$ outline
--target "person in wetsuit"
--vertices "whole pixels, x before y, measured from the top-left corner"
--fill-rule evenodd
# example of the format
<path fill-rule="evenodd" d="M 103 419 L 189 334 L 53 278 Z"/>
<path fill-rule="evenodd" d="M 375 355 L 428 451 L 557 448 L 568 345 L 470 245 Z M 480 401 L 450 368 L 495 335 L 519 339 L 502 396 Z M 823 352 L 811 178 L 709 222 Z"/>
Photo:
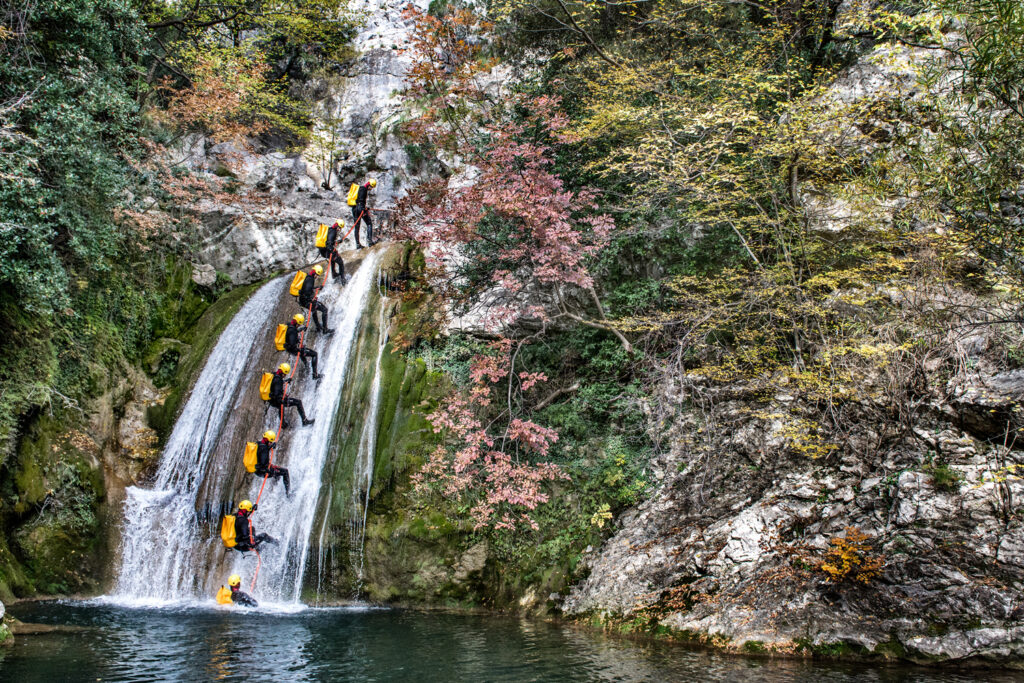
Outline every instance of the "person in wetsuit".
<path fill-rule="evenodd" d="M 257 445 L 257 457 L 254 472 L 257 476 L 268 476 L 272 478 L 282 478 L 287 496 L 289 495 L 290 481 L 288 470 L 271 464 L 273 450 L 275 447 L 277 436 L 275 432 L 271 430 L 267 430 L 264 434 L 262 439 Z"/>
<path fill-rule="evenodd" d="M 323 267 L 317 264 L 309 272 L 302 284 L 298 296 L 298 303 L 301 308 L 310 311 L 312 320 L 318 332 L 332 335 L 335 330 L 328 328 L 327 321 L 328 308 L 317 299 L 316 278 L 323 274 Z M 320 320 L 316 319 L 319 312 Z"/>
<path fill-rule="evenodd" d="M 303 426 L 312 425 L 315 420 L 307 419 L 301 399 L 285 396 L 285 386 L 292 381 L 285 376 L 291 372 L 291 366 L 287 363 L 282 363 L 275 372 L 270 386 L 268 403 L 271 407 L 279 409 L 283 407 L 295 407 L 302 421 Z M 282 420 L 282 427 L 286 429 L 290 425 L 286 420 Z"/>
<path fill-rule="evenodd" d="M 373 226 L 370 212 L 367 208 L 368 194 L 375 189 L 377 183 L 376 179 L 371 179 L 358 188 L 355 204 L 352 207 L 352 214 L 355 222 L 353 230 L 357 250 L 362 248 L 359 233 L 360 221 L 366 222 L 366 230 L 367 246 L 373 246 L 375 243 L 373 239 Z"/>
<path fill-rule="evenodd" d="M 312 375 L 314 379 L 319 379 L 323 376 L 318 373 L 318 355 L 316 351 L 305 346 L 301 333 L 308 328 L 304 326 L 305 318 L 301 313 L 293 316 L 286 328 L 284 348 L 289 354 L 296 355 L 308 366 L 312 365 Z"/>
<path fill-rule="evenodd" d="M 228 582 L 231 592 L 231 601 L 236 604 L 246 607 L 258 607 L 257 601 L 248 594 L 244 592 L 240 589 L 241 581 L 241 576 L 234 574 L 229 577 Z"/>
<path fill-rule="evenodd" d="M 235 515 L 235 538 L 236 544 L 234 549 L 244 553 L 250 550 L 258 551 L 262 543 L 276 543 L 276 539 L 264 533 L 257 534 L 252 524 L 250 517 L 257 507 L 250 501 L 245 499 L 239 504 L 239 508 Z"/>
<path fill-rule="evenodd" d="M 342 278 L 343 285 L 346 280 L 343 261 L 336 249 L 336 245 L 338 233 L 342 226 L 336 221 L 327 231 L 326 246 L 317 248 L 321 257 L 329 259 L 331 270 L 332 279 Z"/>

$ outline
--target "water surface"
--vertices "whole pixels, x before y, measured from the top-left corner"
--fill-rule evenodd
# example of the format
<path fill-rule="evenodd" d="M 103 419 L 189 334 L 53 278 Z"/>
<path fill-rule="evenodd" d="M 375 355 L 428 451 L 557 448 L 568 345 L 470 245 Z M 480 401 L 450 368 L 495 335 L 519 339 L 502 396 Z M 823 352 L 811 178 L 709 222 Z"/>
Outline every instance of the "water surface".
<path fill-rule="evenodd" d="M 0 680 L 5 681 L 329 681 L 593 681 L 807 681 L 840 682 L 911 681 L 926 683 L 1022 680 L 1012 673 L 919 669 L 908 667 L 875 667 L 731 657 L 664 644 L 644 644 L 544 622 L 489 616 L 362 608 L 308 609 L 293 613 L 257 612 L 205 606 L 134 609 L 99 603 L 48 602 L 13 604 L 9 612 L 28 622 L 79 626 L 78 630 L 18 637 L 14 648 L 0 651 Z"/>

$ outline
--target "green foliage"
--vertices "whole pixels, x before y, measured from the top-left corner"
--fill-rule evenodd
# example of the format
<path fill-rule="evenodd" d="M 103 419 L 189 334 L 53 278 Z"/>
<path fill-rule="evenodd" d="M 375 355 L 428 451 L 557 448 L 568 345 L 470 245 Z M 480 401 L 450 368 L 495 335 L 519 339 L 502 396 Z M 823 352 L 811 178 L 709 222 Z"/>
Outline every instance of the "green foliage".
<path fill-rule="evenodd" d="M 11 341 L 0 358 L 0 383 L 11 389 L 0 396 L 0 452 L 11 452 L 16 418 L 35 405 L 70 406 L 103 382 L 94 364 L 113 361 L 123 349 L 134 349 L 148 335 L 147 314 L 149 295 L 133 272 L 124 278 L 121 265 L 145 259 L 137 235 L 114 222 L 114 211 L 131 181 L 125 159 L 137 152 L 138 117 L 133 97 L 144 28 L 130 3 L 123 0 L 43 0 L 4 15 L 11 21 L 24 21 L 25 30 L 0 42 L 0 106 L 0 302 L 3 331 Z"/>
<path fill-rule="evenodd" d="M 223 46 L 239 46 L 245 38 L 255 36 L 257 49 L 271 62 L 284 63 L 283 73 L 298 67 L 314 67 L 329 61 L 341 61 L 354 56 L 350 43 L 356 22 L 345 10 L 341 0 L 202 0 L 181 4 L 155 0 L 139 0 L 140 12 L 151 29 L 167 44 L 182 40 L 197 43 L 208 39 Z"/>
<path fill-rule="evenodd" d="M 931 459 L 925 463 L 922 469 L 931 476 L 932 484 L 936 489 L 949 493 L 957 492 L 964 477 L 962 474 L 950 467 L 949 463 L 941 459 Z"/>
<path fill-rule="evenodd" d="M 556 592 L 578 575 L 577 568 L 582 552 L 588 545 L 595 546 L 615 528 L 611 521 L 615 514 L 641 501 L 649 484 L 646 467 L 651 448 L 638 405 L 643 393 L 638 383 L 628 380 L 631 360 L 618 343 L 599 330 L 578 328 L 545 338 L 520 350 L 523 366 L 545 373 L 553 379 L 546 384 L 579 382 L 579 388 L 535 414 L 537 418 L 560 433 L 559 441 L 553 445 L 550 459 L 563 468 L 572 483 L 554 485 L 550 501 L 530 513 L 538 525 L 538 530 L 481 530 L 468 537 L 467 544 L 475 537 L 485 538 L 506 575 L 495 589 L 510 601 L 528 585 L 539 586 L 539 591 Z M 470 359 L 484 348 L 481 342 L 465 335 L 452 335 L 431 345 L 421 344 L 414 353 L 430 367 L 448 374 L 456 385 L 468 383 Z M 445 507 L 454 519 L 468 519 L 468 509 L 456 509 L 444 500 L 431 500 L 431 504 Z"/>

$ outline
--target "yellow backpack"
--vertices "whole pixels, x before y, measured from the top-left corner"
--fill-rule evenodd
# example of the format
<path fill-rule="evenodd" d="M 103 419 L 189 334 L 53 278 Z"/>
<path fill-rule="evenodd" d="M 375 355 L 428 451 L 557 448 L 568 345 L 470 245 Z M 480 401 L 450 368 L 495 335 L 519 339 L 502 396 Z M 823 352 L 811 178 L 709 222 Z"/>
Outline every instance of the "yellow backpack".
<path fill-rule="evenodd" d="M 356 183 L 352 183 L 347 196 L 347 204 L 350 206 L 355 206 L 357 202 L 358 198 L 359 185 Z"/>
<path fill-rule="evenodd" d="M 286 338 L 287 326 L 286 324 L 279 324 L 276 331 L 274 339 L 275 346 L 278 351 L 283 351 L 285 350 L 284 346 Z"/>
<path fill-rule="evenodd" d="M 327 238 L 329 227 L 325 224 L 321 224 L 318 229 L 316 237 L 315 246 L 318 248 L 325 248 L 327 245 Z"/>
<path fill-rule="evenodd" d="M 236 534 L 235 525 L 236 519 L 235 515 L 227 515 L 223 518 L 220 533 L 220 535 L 226 548 L 234 548 L 236 545 Z"/>
<path fill-rule="evenodd" d="M 247 442 L 245 446 L 243 461 L 244 466 L 247 472 L 254 473 L 257 462 L 257 444 L 254 442 Z"/>
<path fill-rule="evenodd" d="M 233 603 L 232 597 L 231 590 L 225 586 L 222 585 L 218 591 L 216 595 L 216 602 L 221 605 L 225 605 Z"/>
<path fill-rule="evenodd" d="M 294 277 L 289 290 L 292 296 L 298 296 L 300 292 L 303 283 L 307 276 L 306 271 L 298 271 Z"/>
<path fill-rule="evenodd" d="M 261 378 L 259 389 L 261 399 L 265 401 L 270 401 L 270 391 L 271 385 L 274 375 L 266 371 Z"/>

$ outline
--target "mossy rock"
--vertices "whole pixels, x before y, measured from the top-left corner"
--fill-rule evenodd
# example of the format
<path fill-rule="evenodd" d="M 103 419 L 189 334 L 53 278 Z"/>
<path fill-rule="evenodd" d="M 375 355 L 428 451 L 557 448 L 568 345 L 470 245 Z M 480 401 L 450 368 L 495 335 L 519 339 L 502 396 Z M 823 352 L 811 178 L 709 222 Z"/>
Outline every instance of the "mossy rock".
<path fill-rule="evenodd" d="M 146 415 L 149 426 L 155 430 L 162 441 L 169 436 L 183 399 L 189 392 L 205 362 L 224 329 L 249 297 L 262 283 L 256 283 L 229 292 L 207 307 L 199 318 L 177 338 L 166 338 L 154 343 L 146 354 L 147 359 L 162 359 L 169 350 L 176 349 L 179 355 L 176 361 L 173 376 L 166 384 L 172 387 L 162 403 L 149 406 Z"/>

